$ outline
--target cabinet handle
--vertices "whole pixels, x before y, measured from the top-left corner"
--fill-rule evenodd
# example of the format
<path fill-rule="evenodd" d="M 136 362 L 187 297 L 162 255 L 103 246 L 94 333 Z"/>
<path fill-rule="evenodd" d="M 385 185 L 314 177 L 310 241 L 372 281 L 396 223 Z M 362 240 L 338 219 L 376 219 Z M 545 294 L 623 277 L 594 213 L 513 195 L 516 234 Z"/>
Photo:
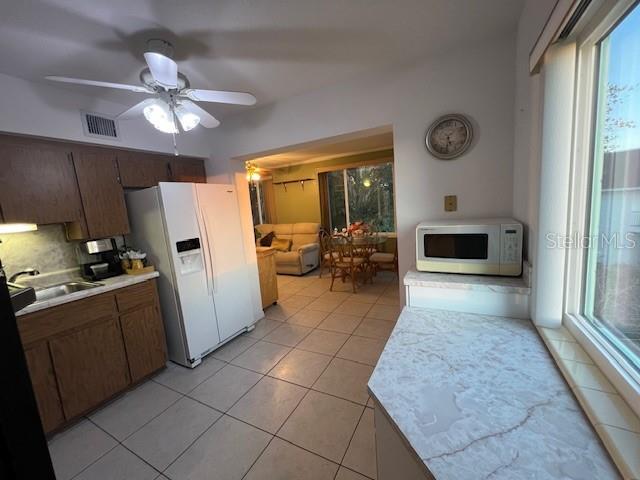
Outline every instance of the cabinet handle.
<path fill-rule="evenodd" d="M 171 163 L 167 163 L 167 167 L 168 175 L 169 180 L 172 181 L 173 179 L 173 174 L 172 170 Z"/>
<path fill-rule="evenodd" d="M 116 155 L 116 157 L 113 162 L 114 162 L 113 165 L 115 166 L 116 178 L 118 184 L 122 185 L 121 178 L 120 174 L 119 167 L 118 157 Z"/>

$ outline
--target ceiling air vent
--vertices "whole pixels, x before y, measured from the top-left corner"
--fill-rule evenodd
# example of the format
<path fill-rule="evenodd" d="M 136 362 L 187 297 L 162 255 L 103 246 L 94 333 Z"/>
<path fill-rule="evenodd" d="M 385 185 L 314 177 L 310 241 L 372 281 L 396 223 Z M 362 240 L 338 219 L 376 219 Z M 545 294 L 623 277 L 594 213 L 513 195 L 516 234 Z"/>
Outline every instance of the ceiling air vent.
<path fill-rule="evenodd" d="M 102 138 L 119 139 L 118 127 L 116 121 L 112 118 L 89 112 L 81 112 L 84 131 L 86 136 Z"/>

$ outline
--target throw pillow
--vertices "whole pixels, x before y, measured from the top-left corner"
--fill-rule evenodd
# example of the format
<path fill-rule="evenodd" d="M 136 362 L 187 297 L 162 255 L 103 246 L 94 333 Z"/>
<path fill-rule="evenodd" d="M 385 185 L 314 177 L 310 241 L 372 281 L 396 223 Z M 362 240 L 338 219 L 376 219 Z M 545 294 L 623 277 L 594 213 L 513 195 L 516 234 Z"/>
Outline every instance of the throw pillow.
<path fill-rule="evenodd" d="M 291 243 L 292 242 L 290 239 L 286 239 L 274 238 L 272 242 L 271 243 L 271 247 L 279 251 L 286 252 L 290 251 Z"/>
<path fill-rule="evenodd" d="M 268 234 L 264 236 L 260 239 L 260 245 L 264 247 L 268 247 L 272 245 L 272 241 L 275 239 L 275 235 L 273 231 Z"/>

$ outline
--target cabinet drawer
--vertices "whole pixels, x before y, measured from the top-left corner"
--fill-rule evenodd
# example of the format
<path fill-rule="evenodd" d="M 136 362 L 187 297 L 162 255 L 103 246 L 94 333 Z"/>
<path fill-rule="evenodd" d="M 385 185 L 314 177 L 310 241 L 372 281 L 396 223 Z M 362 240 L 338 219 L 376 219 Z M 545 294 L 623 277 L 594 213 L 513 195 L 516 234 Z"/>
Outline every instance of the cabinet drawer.
<path fill-rule="evenodd" d="M 23 345 L 29 345 L 39 340 L 46 339 L 71 329 L 76 328 L 101 318 L 117 315 L 115 296 L 111 292 L 49 308 L 30 314 L 18 317 L 18 326 Z"/>
<path fill-rule="evenodd" d="M 116 291 L 116 299 L 119 312 L 121 313 L 150 304 L 154 304 L 156 299 L 155 296 L 155 290 L 153 281 L 148 281 L 138 284 Z"/>

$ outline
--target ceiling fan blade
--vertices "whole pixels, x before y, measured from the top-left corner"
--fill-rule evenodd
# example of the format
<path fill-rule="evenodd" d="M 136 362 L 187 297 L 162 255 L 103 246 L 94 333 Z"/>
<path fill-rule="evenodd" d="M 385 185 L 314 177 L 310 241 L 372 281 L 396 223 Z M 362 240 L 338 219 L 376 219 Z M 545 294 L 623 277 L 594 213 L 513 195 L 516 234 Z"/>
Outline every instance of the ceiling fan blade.
<path fill-rule="evenodd" d="M 217 119 L 210 114 L 199 106 L 189 100 L 185 100 L 181 102 L 181 106 L 190 112 L 200 117 L 200 124 L 206 128 L 214 128 L 221 124 Z"/>
<path fill-rule="evenodd" d="M 145 52 L 144 56 L 152 75 L 156 82 L 168 88 L 177 88 L 178 74 L 178 68 L 176 62 L 164 55 L 154 52 Z"/>
<path fill-rule="evenodd" d="M 198 101 L 244 105 L 254 105 L 256 102 L 256 98 L 252 94 L 243 92 L 223 91 L 199 89 L 186 89 L 181 93 L 192 100 Z"/>
<path fill-rule="evenodd" d="M 45 79 L 62 83 L 66 83 L 102 87 L 126 90 L 141 93 L 153 93 L 153 91 L 144 86 L 138 85 L 132 85 L 116 83 L 98 81 L 74 78 L 58 76 L 46 76 Z"/>
<path fill-rule="evenodd" d="M 128 109 L 118 115 L 117 119 L 121 120 L 125 120 L 133 118 L 142 115 L 145 107 L 154 103 L 157 100 L 154 98 L 149 98 L 140 102 Z"/>

